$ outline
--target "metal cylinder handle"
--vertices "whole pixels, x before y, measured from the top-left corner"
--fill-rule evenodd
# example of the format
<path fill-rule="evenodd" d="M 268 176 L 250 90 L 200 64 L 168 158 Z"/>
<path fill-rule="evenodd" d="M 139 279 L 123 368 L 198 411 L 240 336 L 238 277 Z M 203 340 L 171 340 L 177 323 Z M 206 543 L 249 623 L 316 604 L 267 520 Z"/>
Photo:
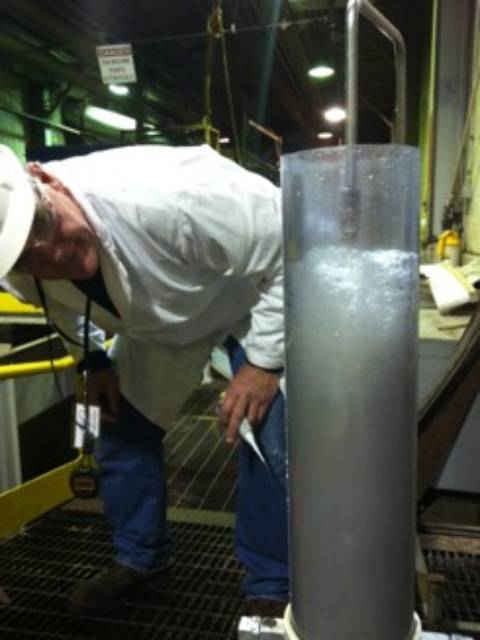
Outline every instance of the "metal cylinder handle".
<path fill-rule="evenodd" d="M 347 71 L 346 78 L 347 116 L 345 132 L 346 144 L 351 145 L 356 144 L 358 127 L 358 40 L 359 14 L 361 13 L 374 24 L 382 34 L 393 43 L 396 74 L 396 97 L 395 120 L 393 132 L 393 142 L 403 144 L 405 140 L 406 118 L 406 54 L 404 41 L 400 32 L 367 0 L 348 0 L 346 16 L 346 28 L 347 34 L 346 45 Z"/>

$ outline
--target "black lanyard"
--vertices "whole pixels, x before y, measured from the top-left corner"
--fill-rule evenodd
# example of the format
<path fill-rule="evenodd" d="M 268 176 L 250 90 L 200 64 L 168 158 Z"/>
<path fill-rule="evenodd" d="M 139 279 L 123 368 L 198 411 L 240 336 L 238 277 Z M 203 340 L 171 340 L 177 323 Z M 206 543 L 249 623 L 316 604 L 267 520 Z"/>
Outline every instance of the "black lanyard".
<path fill-rule="evenodd" d="M 36 277 L 34 280 L 37 292 L 46 317 L 47 323 L 52 327 L 66 340 L 72 344 L 81 347 L 85 350 L 85 334 L 88 334 L 90 315 L 91 301 L 89 297 L 87 297 L 87 301 L 85 314 L 84 331 L 84 340 L 82 343 L 72 338 L 62 331 L 50 318 L 44 290 L 40 281 Z M 88 356 L 88 339 L 87 342 L 87 348 L 84 356 Z"/>
<path fill-rule="evenodd" d="M 37 292 L 43 308 L 48 325 L 52 327 L 66 340 L 72 344 L 83 348 L 83 361 L 84 365 L 83 372 L 84 384 L 83 395 L 83 399 L 85 410 L 85 423 L 83 426 L 85 433 L 84 441 L 82 449 L 85 455 L 91 454 L 93 450 L 93 437 L 85 426 L 89 424 L 88 384 L 88 376 L 90 372 L 90 361 L 89 332 L 91 309 L 91 298 L 87 296 L 84 318 L 83 339 L 82 343 L 70 337 L 57 326 L 50 318 L 44 290 L 40 281 L 36 277 L 34 280 Z"/>
<path fill-rule="evenodd" d="M 69 483 L 74 496 L 80 498 L 92 498 L 98 493 L 99 485 L 99 474 L 92 460 L 95 442 L 94 437 L 89 428 L 90 422 L 90 413 L 88 399 L 88 377 L 90 370 L 89 331 L 91 308 L 91 298 L 87 296 L 84 321 L 83 343 L 78 342 L 66 334 L 50 319 L 44 291 L 39 279 L 34 279 L 38 295 L 42 304 L 48 324 L 56 329 L 61 336 L 70 343 L 83 347 L 84 362 L 83 381 L 84 423 L 78 426 L 83 429 L 82 455 L 80 463 L 70 474 Z"/>

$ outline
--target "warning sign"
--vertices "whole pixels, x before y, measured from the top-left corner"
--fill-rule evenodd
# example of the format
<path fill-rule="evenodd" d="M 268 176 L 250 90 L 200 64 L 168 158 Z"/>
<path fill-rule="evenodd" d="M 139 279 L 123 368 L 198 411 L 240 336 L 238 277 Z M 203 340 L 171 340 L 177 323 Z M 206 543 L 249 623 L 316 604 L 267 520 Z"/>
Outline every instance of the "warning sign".
<path fill-rule="evenodd" d="M 108 84 L 117 84 L 134 83 L 137 81 L 135 70 L 131 44 L 119 44 L 115 45 L 100 46 L 96 47 L 97 57 L 103 83 Z"/>

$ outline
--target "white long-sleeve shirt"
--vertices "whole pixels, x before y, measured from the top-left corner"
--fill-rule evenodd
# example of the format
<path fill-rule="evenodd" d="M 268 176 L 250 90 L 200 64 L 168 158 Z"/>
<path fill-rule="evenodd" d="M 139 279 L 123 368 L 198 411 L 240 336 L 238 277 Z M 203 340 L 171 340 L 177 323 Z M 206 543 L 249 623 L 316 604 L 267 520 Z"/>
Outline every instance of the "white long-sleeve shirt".
<path fill-rule="evenodd" d="M 107 290 L 119 314 L 120 319 L 93 303 L 92 320 L 97 326 L 118 336 L 112 351 L 120 372 L 121 388 L 128 399 L 156 423 L 165 425 L 172 417 L 173 406 L 186 397 L 198 378 L 212 346 L 220 343 L 230 333 L 243 337 L 248 359 L 259 367 L 276 368 L 283 365 L 283 289 L 281 223 L 279 190 L 265 178 L 247 171 L 206 146 L 198 147 L 176 147 L 148 146 L 126 147 L 48 163 L 43 167 L 67 187 L 83 209 L 99 238 L 101 267 Z M 50 316 L 66 332 L 75 332 L 85 308 L 85 297 L 70 281 L 43 281 Z M 8 286 L 27 300 L 38 302 L 31 278 L 23 274 L 8 277 Z M 99 342 L 103 335 L 99 332 L 91 338 Z"/>

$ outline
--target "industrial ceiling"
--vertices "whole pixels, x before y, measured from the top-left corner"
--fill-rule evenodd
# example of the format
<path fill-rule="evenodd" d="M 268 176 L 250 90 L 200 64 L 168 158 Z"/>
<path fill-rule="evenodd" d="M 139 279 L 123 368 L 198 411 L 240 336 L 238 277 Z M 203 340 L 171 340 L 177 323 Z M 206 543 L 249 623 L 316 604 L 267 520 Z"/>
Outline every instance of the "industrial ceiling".
<path fill-rule="evenodd" d="M 334 101 L 343 101 L 345 26 L 345 1 L 335 0 L 90 0 L 2 0 L 0 7 L 0 54 L 3 68 L 29 80 L 29 85 L 50 88 L 54 106 L 65 104 L 67 116 L 72 114 L 71 104 L 85 101 L 121 111 L 145 122 L 163 132 L 173 141 L 186 125 L 199 124 L 206 115 L 221 134 L 268 161 L 272 160 L 276 137 L 281 137 L 284 151 L 318 145 L 317 133 L 327 127 L 321 112 Z M 360 143 L 389 141 L 394 105 L 394 69 L 392 45 L 362 18 L 360 29 Z M 419 58 L 426 36 L 422 31 L 429 2 L 409 0 L 377 0 L 374 4 L 402 33 L 406 39 L 411 103 L 418 102 Z M 138 82 L 129 98 L 115 98 L 101 82 L 95 46 L 129 42 L 133 49 Z M 333 58 L 336 72 L 333 78 L 322 82 L 312 80 L 306 73 L 325 54 Z M 32 98 L 26 101 L 25 110 L 41 118 L 45 106 L 32 91 Z M 342 126 L 332 128 L 334 144 L 342 140 Z M 409 121 L 414 124 L 414 112 Z"/>

